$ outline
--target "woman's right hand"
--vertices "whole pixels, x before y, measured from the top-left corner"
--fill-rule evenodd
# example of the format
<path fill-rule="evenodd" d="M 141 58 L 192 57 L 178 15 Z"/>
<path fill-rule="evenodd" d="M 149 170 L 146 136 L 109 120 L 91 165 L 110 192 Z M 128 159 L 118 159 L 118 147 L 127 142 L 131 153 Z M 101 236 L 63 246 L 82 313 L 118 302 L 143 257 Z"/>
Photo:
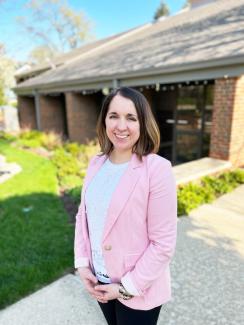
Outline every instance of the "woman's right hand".
<path fill-rule="evenodd" d="M 103 293 L 95 290 L 94 287 L 98 282 L 97 278 L 94 275 L 89 267 L 79 267 L 78 270 L 80 277 L 84 284 L 86 289 L 92 297 L 102 303 L 106 303 L 108 301 L 103 299 Z"/>

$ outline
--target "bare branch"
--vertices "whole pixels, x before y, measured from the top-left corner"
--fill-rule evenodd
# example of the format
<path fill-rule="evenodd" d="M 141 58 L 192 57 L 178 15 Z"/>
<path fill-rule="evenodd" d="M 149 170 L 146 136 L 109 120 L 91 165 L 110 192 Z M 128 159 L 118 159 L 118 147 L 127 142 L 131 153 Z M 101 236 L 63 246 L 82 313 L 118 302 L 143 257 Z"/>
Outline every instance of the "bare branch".
<path fill-rule="evenodd" d="M 90 20 L 88 20 L 82 11 L 78 12 L 74 11 L 71 7 L 70 8 L 65 0 L 31 0 L 26 3 L 25 7 L 30 13 L 26 17 L 28 18 L 21 17 L 17 18 L 19 23 L 26 34 L 32 37 L 35 43 L 49 48 L 56 52 L 64 52 L 76 48 L 91 37 L 90 31 L 92 27 Z"/>

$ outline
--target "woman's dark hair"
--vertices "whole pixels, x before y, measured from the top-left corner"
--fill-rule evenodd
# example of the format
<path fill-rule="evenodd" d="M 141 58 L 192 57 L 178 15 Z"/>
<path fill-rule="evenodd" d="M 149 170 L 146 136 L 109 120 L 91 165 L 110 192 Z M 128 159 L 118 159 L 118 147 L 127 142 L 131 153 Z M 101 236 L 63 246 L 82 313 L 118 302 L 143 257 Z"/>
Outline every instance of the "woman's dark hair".
<path fill-rule="evenodd" d="M 140 128 L 140 135 L 138 140 L 132 148 L 132 152 L 137 153 L 141 160 L 143 155 L 146 155 L 150 153 L 157 153 L 159 149 L 160 143 L 160 132 L 157 124 L 149 104 L 147 100 L 143 94 L 136 90 L 128 87 L 121 87 L 114 90 L 108 95 L 104 99 L 97 123 L 96 130 L 101 148 L 102 154 L 107 154 L 109 155 L 113 148 L 113 145 L 109 139 L 106 133 L 106 128 L 105 121 L 109 106 L 113 98 L 117 95 L 124 97 L 131 100 L 134 104 L 137 112 Z"/>

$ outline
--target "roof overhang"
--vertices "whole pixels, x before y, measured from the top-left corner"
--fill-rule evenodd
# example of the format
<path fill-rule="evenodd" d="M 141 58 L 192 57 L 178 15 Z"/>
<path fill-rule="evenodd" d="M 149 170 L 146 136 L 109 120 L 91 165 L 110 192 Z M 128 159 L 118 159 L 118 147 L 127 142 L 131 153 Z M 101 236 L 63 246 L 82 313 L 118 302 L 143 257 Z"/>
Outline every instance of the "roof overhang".
<path fill-rule="evenodd" d="M 200 62 L 196 62 L 177 65 L 170 65 L 166 67 L 156 67 L 144 70 L 136 71 L 125 73 L 88 78 L 84 78 L 73 80 L 65 80 L 57 82 L 44 83 L 28 86 L 23 86 L 19 85 L 12 90 L 18 95 L 29 95 L 37 92 L 41 94 L 45 94 L 61 92 L 76 91 L 91 89 L 113 88 L 115 81 L 120 85 L 129 86 L 140 86 L 158 83 L 164 84 L 171 83 L 176 83 L 188 81 L 214 79 L 230 77 L 237 77 L 244 74 L 244 55 L 240 55 L 238 56 L 208 60 Z"/>

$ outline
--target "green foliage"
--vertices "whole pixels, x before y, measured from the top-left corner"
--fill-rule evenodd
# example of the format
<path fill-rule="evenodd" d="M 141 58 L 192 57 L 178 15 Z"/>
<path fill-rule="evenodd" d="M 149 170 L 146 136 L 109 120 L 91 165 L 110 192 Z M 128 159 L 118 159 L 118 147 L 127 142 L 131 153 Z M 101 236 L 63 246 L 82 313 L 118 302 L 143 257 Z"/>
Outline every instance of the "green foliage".
<path fill-rule="evenodd" d="M 33 131 L 25 132 L 21 133 L 17 141 L 17 145 L 28 148 L 36 148 L 41 146 L 42 139 L 42 135 L 41 132 L 35 130 L 31 130 Z"/>
<path fill-rule="evenodd" d="M 233 182 L 236 182 L 238 184 L 244 184 L 244 170 L 239 168 L 238 169 L 231 171 L 230 174 Z"/>
<path fill-rule="evenodd" d="M 3 131 L 0 131 L 0 140 L 4 140 L 10 143 L 11 142 L 16 141 L 17 137 L 14 135 L 7 133 Z"/>
<path fill-rule="evenodd" d="M 25 296 L 51 283 L 70 271 L 73 265 L 73 225 L 68 222 L 68 217 L 64 209 L 63 204 L 58 195 L 58 185 L 56 175 L 55 166 L 47 159 L 9 145 L 7 141 L 0 139 L 0 152 L 4 154 L 8 161 L 13 161 L 19 164 L 22 168 L 22 172 L 0 185 L 0 227 L 1 231 L 0 240 L 0 308 L 4 308 L 8 305 L 12 304 Z"/>
<path fill-rule="evenodd" d="M 52 150 L 56 148 L 62 144 L 61 137 L 57 134 L 53 132 L 50 132 L 46 133 L 36 130 L 23 129 L 20 134 L 17 141 L 16 142 L 17 145 L 21 147 L 21 146 L 27 148 L 34 148 L 43 147 L 47 149 L 48 150 Z"/>
<path fill-rule="evenodd" d="M 62 54 L 54 48 L 52 49 L 47 45 L 39 45 L 32 49 L 30 53 L 29 54 L 29 60 L 35 64 L 46 64 L 49 60 L 51 61 L 55 59 L 55 56 Z"/>
<path fill-rule="evenodd" d="M 63 148 L 57 148 L 59 149 L 55 150 L 54 154 L 51 159 L 57 168 L 58 170 L 58 176 L 61 178 L 65 176 L 66 175 L 74 175 L 83 176 L 85 171 L 85 170 L 82 171 L 83 168 L 84 170 L 86 166 L 77 160 L 72 154 L 68 152 Z"/>
<path fill-rule="evenodd" d="M 190 0 L 186 0 L 182 7 L 182 9 L 188 8 L 191 7 L 191 1 Z"/>
<path fill-rule="evenodd" d="M 6 100 L 5 95 L 4 86 L 2 82 L 1 81 L 0 79 L 0 106 L 3 105 L 7 104 L 6 103 Z"/>
<path fill-rule="evenodd" d="M 81 192 L 82 188 L 79 186 L 75 187 L 74 187 L 67 191 L 67 192 L 72 198 L 77 205 L 79 205 L 81 198 Z"/>
<path fill-rule="evenodd" d="M 72 156 L 77 157 L 82 153 L 82 155 L 85 151 L 85 150 L 84 146 L 79 144 L 75 142 L 69 142 L 64 144 L 64 149 L 72 155 Z"/>
<path fill-rule="evenodd" d="M 13 137 L 16 147 L 32 149 L 43 147 L 50 152 L 50 158 L 55 166 L 56 167 L 59 184 L 63 190 L 70 189 L 77 186 L 81 186 L 83 181 L 90 158 L 99 152 L 99 145 L 97 140 L 85 144 L 81 144 L 74 142 L 67 141 L 63 143 L 60 135 L 50 132 L 47 133 L 36 130 L 23 129 L 18 137 Z M 12 139 L 10 135 L 3 133 L 3 137 L 6 138 Z"/>
<path fill-rule="evenodd" d="M 193 209 L 204 203 L 208 202 L 212 202 L 214 198 L 214 194 L 212 190 L 207 187 L 201 186 L 197 184 L 191 183 L 187 184 L 187 185 L 179 187 L 177 194 L 178 200 L 178 213 L 179 215 L 188 214 Z"/>
<path fill-rule="evenodd" d="M 47 133 L 42 133 L 41 144 L 42 146 L 48 150 L 53 150 L 61 146 L 62 144 L 62 140 L 60 135 L 54 132 L 49 132 Z"/>
<path fill-rule="evenodd" d="M 154 20 L 156 21 L 158 19 L 163 16 L 169 16 L 170 12 L 168 7 L 163 0 L 160 4 L 154 15 Z"/>
<path fill-rule="evenodd" d="M 9 101 L 9 94 L 11 93 L 10 89 L 15 85 L 15 80 L 14 76 L 16 68 L 16 64 L 11 58 L 7 56 L 4 44 L 0 43 L 0 105 L 7 105 Z"/>
<path fill-rule="evenodd" d="M 54 154 L 51 158 L 57 169 L 58 179 L 59 177 L 60 186 L 65 190 L 81 185 L 85 176 L 86 171 L 90 158 L 98 152 L 98 142 L 91 142 L 87 145 L 75 143 L 67 142 L 61 147 L 57 148 L 54 152 Z"/>
<path fill-rule="evenodd" d="M 201 179 L 199 183 L 193 183 L 191 182 L 183 186 L 179 186 L 177 194 L 178 198 L 178 215 L 188 215 L 191 210 L 195 208 L 204 203 L 209 203 L 218 197 L 222 195 L 231 191 L 239 185 L 244 183 L 244 169 L 237 169 L 231 171 L 225 172 L 217 176 L 206 176 Z"/>

